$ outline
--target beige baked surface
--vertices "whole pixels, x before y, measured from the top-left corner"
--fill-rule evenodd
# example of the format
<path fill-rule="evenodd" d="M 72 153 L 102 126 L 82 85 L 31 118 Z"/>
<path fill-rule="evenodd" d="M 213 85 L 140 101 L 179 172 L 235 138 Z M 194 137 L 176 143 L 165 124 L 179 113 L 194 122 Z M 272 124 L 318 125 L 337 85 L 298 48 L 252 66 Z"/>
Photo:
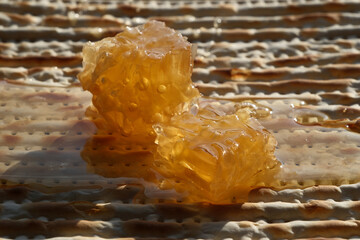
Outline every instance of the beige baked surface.
<path fill-rule="evenodd" d="M 354 129 L 360 129 L 359 119 L 360 51 L 360 1 L 300 0 L 154 1 L 74 0 L 42 1 L 35 0 L 21 1 L 0 0 L 0 238 L 9 239 L 90 239 L 119 238 L 156 239 L 226 239 L 337 239 L 360 238 L 360 169 L 360 134 L 341 128 L 307 127 L 296 124 L 292 118 L 305 113 L 312 114 L 311 121 L 315 122 L 325 115 L 332 119 L 345 119 L 354 125 Z M 262 123 L 275 135 L 279 144 L 276 153 L 285 166 L 274 186 L 282 190 L 261 189 L 251 192 L 248 203 L 240 204 L 234 198 L 234 204 L 225 206 L 180 203 L 175 199 L 152 198 L 145 194 L 140 181 L 135 179 L 107 178 L 91 173 L 79 154 L 83 146 L 96 129 L 83 115 L 92 97 L 80 89 L 76 75 L 81 69 L 81 51 L 83 43 L 114 35 L 125 27 L 144 23 L 149 18 L 162 20 L 185 35 L 198 48 L 193 75 L 193 80 L 204 95 L 216 98 L 233 100 L 252 99 L 274 110 L 273 115 Z M 125 163 L 123 167 L 136 168 L 144 167 L 133 162 Z"/>

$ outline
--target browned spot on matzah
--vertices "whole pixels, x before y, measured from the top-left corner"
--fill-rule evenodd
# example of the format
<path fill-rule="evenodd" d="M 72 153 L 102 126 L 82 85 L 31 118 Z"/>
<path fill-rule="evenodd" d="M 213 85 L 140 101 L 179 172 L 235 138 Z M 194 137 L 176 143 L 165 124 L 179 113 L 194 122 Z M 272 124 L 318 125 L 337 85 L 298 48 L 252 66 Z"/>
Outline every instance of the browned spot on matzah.
<path fill-rule="evenodd" d="M 316 61 L 317 56 L 303 56 L 299 57 L 293 57 L 278 59 L 271 61 L 268 64 L 281 67 L 286 66 L 296 66 L 307 65 L 311 64 Z"/>
<path fill-rule="evenodd" d="M 331 12 L 332 11 L 344 11 L 348 6 L 342 2 L 336 1 L 331 1 L 333 2 L 328 2 L 324 4 L 324 10 Z"/>
<path fill-rule="evenodd" d="M 35 21 L 33 19 L 33 18 L 29 17 L 31 16 L 25 15 L 25 16 L 23 15 L 11 13 L 5 13 L 5 14 L 18 24 L 23 25 L 30 24 Z"/>
<path fill-rule="evenodd" d="M 271 79 L 282 78 L 285 74 L 286 76 L 287 71 L 285 70 L 278 69 L 274 70 L 269 69 L 269 70 L 256 71 L 252 71 L 249 76 L 248 78 L 249 80 L 256 79 L 260 80 L 261 79 Z M 234 69 L 234 79 L 238 80 L 237 79 L 238 75 L 238 72 L 242 73 L 236 69 Z"/>
<path fill-rule="evenodd" d="M 332 210 L 332 206 L 326 203 L 327 202 L 314 200 L 304 204 L 304 208 L 302 210 L 303 213 L 306 218 L 316 218 L 327 219 L 330 214 Z"/>
<path fill-rule="evenodd" d="M 310 23 L 315 22 L 313 21 L 323 20 L 328 21 L 328 22 L 333 24 L 339 22 L 340 18 L 340 16 L 339 14 L 319 13 L 310 13 L 312 14 L 297 15 L 289 16 L 285 16 L 283 17 L 284 21 L 294 26 L 300 26 L 307 22 Z"/>
<path fill-rule="evenodd" d="M 359 61 L 360 59 L 360 54 L 358 53 L 347 53 L 349 54 L 345 54 L 340 57 L 338 61 L 340 63 L 354 63 Z"/>
<path fill-rule="evenodd" d="M 3 135 L 2 137 L 6 146 L 12 146 L 16 145 L 21 142 L 22 137 L 15 135 Z"/>
<path fill-rule="evenodd" d="M 139 13 L 140 9 L 139 7 L 135 5 L 123 4 L 118 4 L 118 9 L 122 11 L 128 15 L 131 16 L 137 15 L 135 14 Z"/>
<path fill-rule="evenodd" d="M 349 65 L 343 64 L 345 65 L 333 66 L 328 66 L 324 67 L 324 69 L 329 70 L 334 77 L 342 78 L 347 77 L 358 77 L 360 74 L 360 66 L 356 65 Z"/>

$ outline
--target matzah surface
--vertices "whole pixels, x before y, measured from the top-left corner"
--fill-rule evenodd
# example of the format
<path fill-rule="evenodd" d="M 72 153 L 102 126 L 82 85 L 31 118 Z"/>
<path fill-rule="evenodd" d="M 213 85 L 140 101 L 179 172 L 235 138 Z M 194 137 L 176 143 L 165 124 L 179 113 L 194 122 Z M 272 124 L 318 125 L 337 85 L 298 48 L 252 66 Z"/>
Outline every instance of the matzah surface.
<path fill-rule="evenodd" d="M 74 0 L 40 1 L 36 0 L 18 1 L 0 0 L 0 226 L 0 238 L 21 239 L 122 239 L 126 238 L 149 239 L 337 239 L 360 238 L 360 186 L 359 182 L 360 144 L 359 108 L 360 46 L 360 1 L 292 0 L 156 1 Z M 272 117 L 262 122 L 274 135 L 279 143 L 275 154 L 285 165 L 273 189 L 258 189 L 250 193 L 248 203 L 239 203 L 235 198 L 232 204 L 223 206 L 181 203 L 175 199 L 150 198 L 145 195 L 141 180 L 118 178 L 107 178 L 91 173 L 79 154 L 85 143 L 97 130 L 83 115 L 91 99 L 90 94 L 82 91 L 76 76 L 81 69 L 83 43 L 115 35 L 126 27 L 142 24 L 149 19 L 161 20 L 181 33 L 198 47 L 192 79 L 205 97 L 238 101 L 250 99 L 273 109 Z M 307 127 L 296 124 L 293 118 L 301 114 L 310 114 L 313 122 L 326 115 L 332 119 L 343 119 L 354 126 L 355 133 L 343 128 Z M 136 169 L 144 166 L 130 161 L 122 166 Z"/>

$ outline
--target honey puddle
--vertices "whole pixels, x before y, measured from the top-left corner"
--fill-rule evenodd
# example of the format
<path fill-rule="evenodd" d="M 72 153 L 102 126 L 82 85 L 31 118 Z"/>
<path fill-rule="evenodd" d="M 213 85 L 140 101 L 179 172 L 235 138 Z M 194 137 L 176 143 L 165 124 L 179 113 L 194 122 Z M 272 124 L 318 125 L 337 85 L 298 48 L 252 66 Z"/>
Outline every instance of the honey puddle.
<path fill-rule="evenodd" d="M 279 106 L 273 106 L 273 112 L 272 119 L 264 119 L 260 122 L 269 130 L 272 131 L 278 142 L 276 156 L 283 164 L 281 171 L 277 176 L 277 181 L 273 183 L 272 187 L 276 189 L 293 188 L 302 188 L 317 185 L 338 185 L 360 182 L 360 175 L 357 170 L 360 159 L 360 148 L 359 119 L 350 120 L 340 113 L 335 115 L 333 120 L 327 114 L 320 110 L 316 110 L 316 106 L 312 105 L 307 105 L 300 101 L 299 103 Z"/>
<path fill-rule="evenodd" d="M 341 119 L 329 119 L 329 118 L 326 114 L 319 111 L 316 111 L 303 108 L 298 108 L 300 109 L 297 109 L 296 115 L 294 119 L 298 124 L 306 126 L 319 126 L 329 128 L 342 128 L 349 131 L 357 133 L 360 133 L 360 119 L 355 119 L 351 120 L 347 118 Z"/>

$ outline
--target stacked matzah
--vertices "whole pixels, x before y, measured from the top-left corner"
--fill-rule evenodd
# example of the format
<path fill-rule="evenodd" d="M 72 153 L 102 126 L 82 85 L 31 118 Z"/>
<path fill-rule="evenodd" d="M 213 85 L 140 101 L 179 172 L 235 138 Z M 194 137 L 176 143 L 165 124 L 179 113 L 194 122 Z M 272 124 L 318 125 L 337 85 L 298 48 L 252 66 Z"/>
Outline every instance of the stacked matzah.
<path fill-rule="evenodd" d="M 360 184 L 355 184 L 359 180 L 360 146 L 360 134 L 341 128 L 309 127 L 297 125 L 292 118 L 307 114 L 314 123 L 327 116 L 333 119 L 346 118 L 360 128 L 356 122 L 360 112 L 359 102 L 360 52 L 360 1 L 305 0 L 143 1 L 138 0 L 121 2 L 113 0 L 44 0 L 12 1 L 0 0 L 0 178 L 0 237 L 22 239 L 68 237 L 86 239 L 135 237 L 140 238 L 215 238 L 254 239 L 355 238 L 360 237 Z M 150 18 L 161 20 L 187 37 L 198 49 L 193 76 L 193 80 L 204 95 L 220 99 L 251 99 L 273 109 L 273 116 L 262 123 L 275 135 L 279 143 L 276 154 L 285 165 L 276 187 L 283 190 L 258 189 L 252 192 L 247 203 L 241 204 L 234 199 L 234 204 L 223 206 L 181 203 L 164 199 L 153 199 L 146 197 L 142 186 L 132 179 L 105 178 L 89 172 L 79 153 L 87 140 L 96 130 L 91 122 L 84 118 L 84 112 L 92 97 L 80 88 L 76 76 L 81 69 L 81 50 L 85 42 L 112 36 L 126 27 L 141 24 Z M 126 167 L 141 168 L 135 163 L 125 163 Z"/>

